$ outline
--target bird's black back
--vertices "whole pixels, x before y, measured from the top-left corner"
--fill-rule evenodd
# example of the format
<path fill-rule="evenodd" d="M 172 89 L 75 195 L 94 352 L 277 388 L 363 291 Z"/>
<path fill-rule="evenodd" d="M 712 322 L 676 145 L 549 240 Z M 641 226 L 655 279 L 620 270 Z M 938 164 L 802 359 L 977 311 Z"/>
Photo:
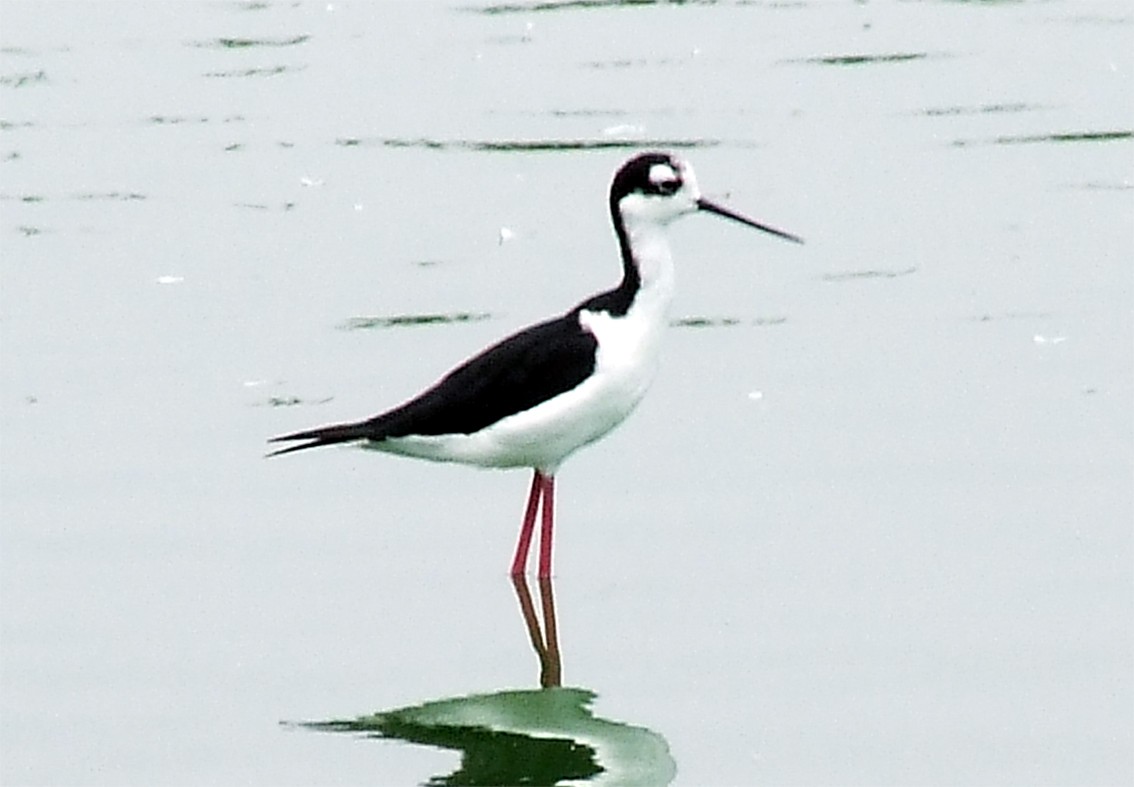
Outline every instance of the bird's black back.
<path fill-rule="evenodd" d="M 524 411 L 577 386 L 594 371 L 597 342 L 594 336 L 579 324 L 577 309 L 565 315 L 527 328 L 490 347 L 445 375 L 439 382 L 412 400 L 366 422 L 369 427 L 366 437 L 373 440 L 414 435 L 469 434 L 489 426 L 507 416 Z"/>

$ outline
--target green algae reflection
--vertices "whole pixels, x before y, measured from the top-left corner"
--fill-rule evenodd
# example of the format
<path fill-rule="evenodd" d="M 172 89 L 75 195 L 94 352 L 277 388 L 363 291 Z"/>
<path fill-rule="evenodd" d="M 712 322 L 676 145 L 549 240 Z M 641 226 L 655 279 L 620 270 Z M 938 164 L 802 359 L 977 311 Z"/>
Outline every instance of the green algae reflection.
<path fill-rule="evenodd" d="M 530 785 L 553 785 L 567 780 L 584 781 L 599 785 L 666 785 L 674 778 L 676 768 L 663 738 L 648 729 L 594 717 L 590 706 L 596 695 L 582 688 L 548 688 L 542 689 L 505 691 L 436 701 L 347 720 L 306 723 L 302 726 L 325 731 L 346 732 L 425 745 L 461 752 L 461 767 L 450 775 L 430 777 L 427 785 L 521 784 Z"/>

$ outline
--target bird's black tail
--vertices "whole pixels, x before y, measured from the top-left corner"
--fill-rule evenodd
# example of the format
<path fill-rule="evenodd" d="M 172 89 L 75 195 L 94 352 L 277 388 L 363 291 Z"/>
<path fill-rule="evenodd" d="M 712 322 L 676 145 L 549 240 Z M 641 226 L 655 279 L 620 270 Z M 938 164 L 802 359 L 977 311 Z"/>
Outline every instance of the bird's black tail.
<path fill-rule="evenodd" d="M 270 439 L 269 443 L 300 441 L 307 441 L 276 450 L 266 456 L 277 456 L 297 451 L 345 442 L 367 439 L 374 435 L 374 425 L 368 421 L 356 422 L 331 425 L 275 437 Z"/>

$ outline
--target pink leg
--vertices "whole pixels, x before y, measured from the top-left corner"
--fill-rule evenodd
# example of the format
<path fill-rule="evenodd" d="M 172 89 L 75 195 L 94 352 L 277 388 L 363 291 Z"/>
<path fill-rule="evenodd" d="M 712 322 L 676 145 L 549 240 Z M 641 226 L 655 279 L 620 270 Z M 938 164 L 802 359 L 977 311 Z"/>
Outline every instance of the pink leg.
<path fill-rule="evenodd" d="M 543 476 L 539 471 L 535 471 L 524 518 L 521 529 L 510 573 L 512 577 L 522 576 L 525 570 L 537 512 L 543 490 Z"/>
<path fill-rule="evenodd" d="M 542 524 L 540 542 L 540 554 L 538 579 L 551 578 L 552 547 L 553 537 L 554 498 L 554 476 L 542 476 L 543 482 Z"/>

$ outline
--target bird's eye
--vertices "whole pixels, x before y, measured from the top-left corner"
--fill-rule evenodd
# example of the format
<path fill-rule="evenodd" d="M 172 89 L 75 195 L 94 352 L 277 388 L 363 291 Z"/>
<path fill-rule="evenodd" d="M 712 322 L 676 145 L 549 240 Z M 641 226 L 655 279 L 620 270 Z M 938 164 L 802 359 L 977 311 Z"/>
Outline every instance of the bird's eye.
<path fill-rule="evenodd" d="M 661 162 L 651 165 L 643 193 L 665 196 L 673 195 L 682 187 L 683 183 L 679 167 L 665 162 Z"/>

